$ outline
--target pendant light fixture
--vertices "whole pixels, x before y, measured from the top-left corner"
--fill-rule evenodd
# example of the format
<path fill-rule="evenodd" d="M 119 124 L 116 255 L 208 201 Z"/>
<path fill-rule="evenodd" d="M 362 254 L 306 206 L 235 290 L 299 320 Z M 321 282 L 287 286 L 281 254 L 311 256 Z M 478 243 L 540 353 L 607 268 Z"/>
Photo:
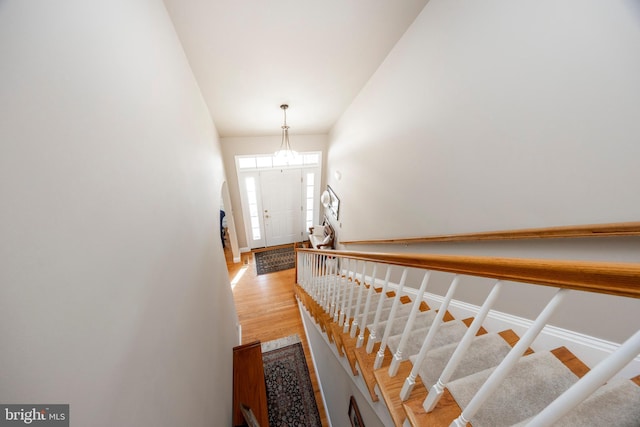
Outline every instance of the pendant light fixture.
<path fill-rule="evenodd" d="M 283 110 L 284 117 L 284 121 L 282 127 L 282 138 L 281 145 L 278 151 L 275 152 L 275 156 L 278 158 L 284 159 L 288 162 L 291 161 L 297 157 L 298 153 L 292 150 L 289 140 L 289 127 L 286 121 L 286 111 L 288 108 L 288 104 L 283 104 L 279 107 Z"/>

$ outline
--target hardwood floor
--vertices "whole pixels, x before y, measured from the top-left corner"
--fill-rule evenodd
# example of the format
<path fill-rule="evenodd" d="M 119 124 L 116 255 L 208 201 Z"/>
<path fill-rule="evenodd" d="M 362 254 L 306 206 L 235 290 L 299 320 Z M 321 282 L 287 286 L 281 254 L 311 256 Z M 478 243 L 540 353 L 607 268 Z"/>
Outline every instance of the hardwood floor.
<path fill-rule="evenodd" d="M 241 254 L 241 263 L 234 264 L 229 250 L 225 250 L 230 280 L 237 283 L 232 284 L 235 304 L 242 330 L 242 342 L 246 343 L 256 340 L 264 342 L 294 334 L 298 334 L 302 341 L 323 427 L 329 425 L 319 388 L 304 329 L 293 290 L 295 282 L 295 269 L 288 270 L 257 276 L 255 266 L 253 254 L 247 253 Z"/>

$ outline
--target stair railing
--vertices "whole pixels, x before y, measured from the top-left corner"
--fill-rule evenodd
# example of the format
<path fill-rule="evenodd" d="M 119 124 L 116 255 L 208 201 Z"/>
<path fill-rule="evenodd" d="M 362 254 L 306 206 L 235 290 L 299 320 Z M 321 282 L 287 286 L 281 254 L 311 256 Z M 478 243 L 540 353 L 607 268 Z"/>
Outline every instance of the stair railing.
<path fill-rule="evenodd" d="M 531 326 L 484 383 L 451 426 L 465 426 L 498 387 L 533 342 L 569 292 L 576 290 L 636 298 L 640 298 L 640 264 L 607 263 L 599 262 L 543 260 L 412 254 L 384 254 L 341 251 L 330 251 L 336 269 L 321 267 L 326 262 L 329 251 L 298 250 L 298 281 L 309 295 L 317 295 L 318 287 L 332 283 L 337 286 L 331 291 L 325 291 L 337 299 L 334 307 L 340 306 L 340 324 L 348 331 L 356 282 L 365 283 L 366 262 L 373 263 L 374 272 L 379 264 L 388 266 L 375 317 L 373 335 L 377 328 L 389 283 L 391 265 L 402 266 L 403 270 L 383 336 L 374 363 L 374 369 L 380 368 L 407 277 L 409 267 L 499 279 L 478 314 L 447 364 L 423 405 L 425 410 L 431 410 L 487 315 L 502 286 L 502 279 L 558 288 L 556 293 Z M 601 362 L 590 372 L 530 421 L 529 425 L 536 426 L 552 423 L 591 394 L 598 387 L 611 378 L 640 352 L 640 332 L 637 332 L 614 353 Z M 418 371 L 436 328 L 430 328 L 412 371 L 404 385 L 401 397 L 404 401 L 411 392 Z M 457 277 L 449 289 L 433 326 L 440 324 L 457 285 Z M 412 309 L 412 315 L 416 314 L 428 280 L 428 271 Z M 360 286 L 353 319 L 357 321 L 363 286 Z M 375 284 L 375 272 L 366 298 L 368 304 Z M 357 267 L 360 260 L 364 265 L 359 281 L 357 275 Z M 367 318 L 363 317 L 361 329 L 365 328 Z M 405 329 L 401 342 L 410 330 Z"/>

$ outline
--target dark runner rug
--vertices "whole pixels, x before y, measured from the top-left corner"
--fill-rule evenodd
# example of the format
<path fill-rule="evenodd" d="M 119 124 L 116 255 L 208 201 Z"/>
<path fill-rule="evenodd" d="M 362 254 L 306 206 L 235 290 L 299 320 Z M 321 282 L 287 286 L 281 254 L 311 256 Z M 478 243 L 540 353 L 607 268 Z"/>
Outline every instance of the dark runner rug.
<path fill-rule="evenodd" d="M 321 426 L 321 421 L 313 389 L 301 342 L 288 345 L 265 352 L 262 354 L 264 367 L 269 420 L 270 427 L 294 427 L 299 426 L 310 427 Z"/>
<path fill-rule="evenodd" d="M 292 244 L 291 246 L 255 252 L 254 255 L 256 266 L 257 275 L 265 274 L 293 268 L 295 267 L 295 251 Z"/>

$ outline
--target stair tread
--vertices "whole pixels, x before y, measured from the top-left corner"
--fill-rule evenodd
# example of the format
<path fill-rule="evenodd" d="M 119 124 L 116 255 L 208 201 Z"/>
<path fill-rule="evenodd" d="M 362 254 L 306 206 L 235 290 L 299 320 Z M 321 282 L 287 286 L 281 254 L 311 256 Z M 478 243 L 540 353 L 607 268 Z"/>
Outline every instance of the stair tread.
<path fill-rule="evenodd" d="M 431 325 L 437 314 L 434 310 L 429 310 L 431 311 L 417 312 L 415 320 L 414 329 L 419 329 L 427 327 Z M 406 315 L 396 316 L 391 326 L 390 336 L 401 334 L 404 330 L 404 328 L 409 318 L 408 312 Z M 379 322 L 376 332 L 381 337 L 385 331 L 388 321 Z M 373 324 L 369 326 L 373 329 Z"/>
<path fill-rule="evenodd" d="M 437 332 L 434 337 L 431 347 L 433 349 L 456 342 L 460 341 L 464 335 L 467 329 L 466 325 L 462 321 L 456 320 L 447 322 L 443 322 L 439 327 Z M 402 352 L 403 360 L 408 358 L 412 355 L 418 354 L 431 327 L 417 329 L 412 331 L 405 347 Z M 399 346 L 402 335 L 397 335 L 389 338 L 387 344 L 390 348 L 391 352 L 395 354 Z"/>
<path fill-rule="evenodd" d="M 367 313 L 367 318 L 372 319 L 376 312 L 379 298 L 376 298 L 376 300 L 372 300 L 370 304 L 370 309 Z M 386 310 L 390 310 L 393 303 L 393 299 L 386 298 L 383 302 L 382 311 Z M 359 313 L 358 317 L 360 321 L 365 313 Z M 366 301 L 362 304 L 362 308 L 365 308 Z"/>
<path fill-rule="evenodd" d="M 501 362 L 511 349 L 511 347 L 498 333 L 491 333 L 483 335 L 476 336 L 455 371 L 450 380 L 451 381 L 497 366 Z M 419 374 L 422 381 L 428 389 L 436 383 L 458 345 L 458 343 L 454 343 L 429 351 L 426 355 L 423 363 L 419 370 Z M 409 358 L 413 364 L 418 355 L 414 355 Z"/>
<path fill-rule="evenodd" d="M 377 327 L 376 332 L 376 336 L 378 340 L 382 338 L 387 321 L 389 315 L 391 311 L 391 307 L 382 310 L 380 320 Z M 411 304 L 400 304 L 396 310 L 396 318 L 401 317 L 408 315 L 411 310 Z M 367 329 L 372 330 L 374 325 L 373 322 L 367 325 Z"/>
<path fill-rule="evenodd" d="M 490 397 L 481 408 L 471 419 L 471 424 L 475 427 L 486 427 L 509 426 L 517 423 L 538 413 L 579 379 L 578 377 L 550 352 L 539 352 L 531 355 L 522 357 L 500 386 Z M 447 384 L 447 388 L 463 410 L 482 385 L 496 368 L 491 368 L 451 382 Z"/>
<path fill-rule="evenodd" d="M 580 404 L 555 423 L 553 427 L 597 427 L 606 426 L 627 427 L 637 427 L 640 423 L 640 388 L 633 381 L 625 379 L 620 379 L 611 381 L 598 389 L 595 393 Z M 525 426 L 530 418 L 513 427 Z"/>
<path fill-rule="evenodd" d="M 379 400 L 375 391 L 376 381 L 373 368 L 374 362 L 379 348 L 379 344 L 376 344 L 371 354 L 367 353 L 364 347 L 354 349 L 354 352 L 359 371 L 366 385 L 371 397 L 374 402 Z M 382 368 L 388 369 L 390 364 L 391 356 L 386 350 L 386 357 L 383 359 Z"/>

